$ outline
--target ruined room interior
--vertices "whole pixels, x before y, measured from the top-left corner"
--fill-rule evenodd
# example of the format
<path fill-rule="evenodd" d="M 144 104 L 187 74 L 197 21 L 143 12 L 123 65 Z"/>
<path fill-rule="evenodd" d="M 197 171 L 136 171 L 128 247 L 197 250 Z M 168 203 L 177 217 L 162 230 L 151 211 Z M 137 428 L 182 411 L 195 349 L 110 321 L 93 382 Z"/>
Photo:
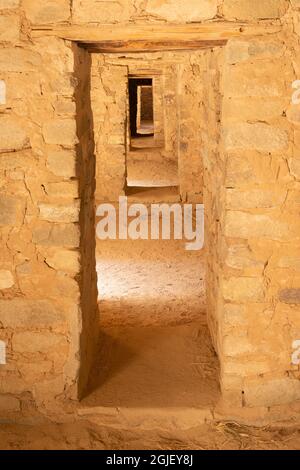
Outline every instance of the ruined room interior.
<path fill-rule="evenodd" d="M 0 275 L 0 448 L 152 448 L 247 448 L 300 447 L 300 273 L 300 182 L 300 4 L 298 0 L 134 0 L 71 0 L 0 0 L 0 220 L 1 240 Z M 186 251 L 186 240 L 172 234 L 171 239 L 100 239 L 97 235 L 101 206 L 112 207 L 120 217 L 120 197 L 133 207 L 160 205 L 204 205 L 204 248 Z"/>

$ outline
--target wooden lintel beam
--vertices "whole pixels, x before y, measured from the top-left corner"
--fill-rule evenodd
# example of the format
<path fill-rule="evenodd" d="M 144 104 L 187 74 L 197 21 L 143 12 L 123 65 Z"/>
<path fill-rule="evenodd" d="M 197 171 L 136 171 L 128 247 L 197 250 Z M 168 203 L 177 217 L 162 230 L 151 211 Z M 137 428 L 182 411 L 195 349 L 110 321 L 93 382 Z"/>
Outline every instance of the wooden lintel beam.
<path fill-rule="evenodd" d="M 210 48 L 225 45 L 227 41 L 225 40 L 206 41 L 200 40 L 201 41 L 193 40 L 169 40 L 161 41 L 155 40 L 153 41 L 134 40 L 130 41 L 102 41 L 98 43 L 96 42 L 83 42 L 79 44 L 90 52 L 111 53 L 134 52 L 146 52 L 167 51 L 190 50 L 196 50 L 206 48 Z"/>
<path fill-rule="evenodd" d="M 55 36 L 64 39 L 77 42 L 92 51 L 105 52 L 142 52 L 162 50 L 176 50 L 195 49 L 211 47 L 225 44 L 227 40 L 235 37 L 239 37 L 263 35 L 275 33 L 281 30 L 280 26 L 271 25 L 267 22 L 262 24 L 256 24 L 216 21 L 216 22 L 184 24 L 135 25 L 131 24 L 119 25 L 75 26 L 67 25 L 58 27 L 54 26 L 37 26 L 32 27 L 32 37 L 36 38 L 48 36 Z"/>

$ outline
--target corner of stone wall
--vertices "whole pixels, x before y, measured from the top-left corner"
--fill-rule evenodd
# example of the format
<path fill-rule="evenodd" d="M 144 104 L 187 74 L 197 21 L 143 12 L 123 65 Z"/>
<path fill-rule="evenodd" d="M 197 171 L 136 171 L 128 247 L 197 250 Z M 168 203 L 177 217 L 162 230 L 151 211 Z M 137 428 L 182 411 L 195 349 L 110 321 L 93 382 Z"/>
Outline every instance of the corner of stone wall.
<path fill-rule="evenodd" d="M 5 364 L 0 364 L 0 414 L 7 415 L 26 410 L 29 404 L 40 409 L 51 407 L 56 400 L 76 399 L 85 382 L 94 344 L 97 339 L 96 328 L 96 289 L 94 217 L 93 192 L 94 188 L 93 146 L 86 117 L 90 117 L 88 104 L 76 101 L 76 87 L 85 86 L 88 80 L 80 70 L 76 70 L 78 57 L 83 57 L 85 53 L 74 49 L 71 43 L 52 37 L 31 40 L 22 33 L 22 22 L 18 22 L 19 30 L 12 35 L 12 30 L 0 46 L 0 74 L 1 92 L 0 115 L 0 170 L 1 178 L 0 201 L 0 221 L 2 246 L 0 261 L 0 339 L 5 350 Z M 18 2 L 10 2 L 12 10 L 7 9 L 1 19 L 12 20 L 23 17 L 17 7 Z M 86 54 L 81 63 L 88 69 Z M 89 97 L 87 88 L 84 96 Z"/>
<path fill-rule="evenodd" d="M 280 33 L 255 37 L 246 40 L 232 39 L 226 46 L 222 85 L 223 102 L 222 111 L 222 141 L 226 170 L 226 177 L 224 189 L 224 216 L 221 229 L 224 239 L 221 261 L 220 291 L 224 302 L 222 337 L 221 382 L 224 399 L 233 406 L 255 408 L 287 404 L 300 399 L 299 367 L 292 364 L 293 344 L 300 336 L 296 312 L 299 312 L 299 276 L 295 254 L 299 245 L 299 219 L 295 214 L 299 189 L 298 177 L 290 168 L 298 157 L 294 141 L 297 125 L 296 110 L 291 106 L 292 84 L 296 78 L 293 67 L 294 40 L 290 34 Z"/>

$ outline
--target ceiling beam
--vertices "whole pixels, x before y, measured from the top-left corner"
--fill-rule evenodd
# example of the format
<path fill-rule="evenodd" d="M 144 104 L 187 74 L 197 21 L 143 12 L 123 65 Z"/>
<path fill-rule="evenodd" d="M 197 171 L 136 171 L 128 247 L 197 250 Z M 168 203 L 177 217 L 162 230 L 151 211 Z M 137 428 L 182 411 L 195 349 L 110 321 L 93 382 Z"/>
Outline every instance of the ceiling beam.
<path fill-rule="evenodd" d="M 268 23 L 260 24 L 248 24 L 232 22 L 221 22 L 220 21 L 197 24 L 158 24 L 136 25 L 132 24 L 120 25 L 76 26 L 37 26 L 32 27 L 32 37 L 36 38 L 48 36 L 55 36 L 71 41 L 75 41 L 93 52 L 141 52 L 165 50 L 185 50 L 207 48 L 223 45 L 230 39 L 236 37 L 242 37 L 272 34 L 280 31 L 280 26 L 275 26 Z"/>
<path fill-rule="evenodd" d="M 167 51 L 190 50 L 196 50 L 205 48 L 205 49 L 218 46 L 222 46 L 226 44 L 227 40 L 217 40 L 213 41 L 193 40 L 167 40 L 161 41 L 157 40 L 153 41 L 149 40 L 148 41 L 138 40 L 133 40 L 129 41 L 112 41 L 90 42 L 83 42 L 79 44 L 90 52 L 110 53 L 135 52 L 148 52 Z"/>

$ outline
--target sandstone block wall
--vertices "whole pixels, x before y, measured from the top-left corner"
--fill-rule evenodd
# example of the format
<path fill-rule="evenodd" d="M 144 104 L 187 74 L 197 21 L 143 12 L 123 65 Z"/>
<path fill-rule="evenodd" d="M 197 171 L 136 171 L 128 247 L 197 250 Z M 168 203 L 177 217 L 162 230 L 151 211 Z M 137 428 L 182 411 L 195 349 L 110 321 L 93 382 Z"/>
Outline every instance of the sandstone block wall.
<path fill-rule="evenodd" d="M 1 249 L 0 266 L 1 289 L 0 312 L 0 338 L 6 345 L 7 364 L 0 367 L 0 402 L 6 404 L 3 411 L 16 411 L 26 402 L 35 402 L 41 407 L 48 406 L 54 399 L 77 398 L 79 391 L 80 368 L 88 369 L 88 349 L 84 337 L 84 310 L 89 309 L 88 323 L 92 324 L 95 295 L 95 270 L 92 233 L 94 212 L 91 205 L 93 190 L 93 167 L 87 164 L 88 154 L 93 155 L 89 143 L 89 126 L 83 98 L 87 90 L 86 80 L 77 67 L 83 53 L 69 42 L 53 38 L 36 40 L 33 44 L 28 35 L 28 21 L 23 10 L 15 10 L 19 2 L 0 2 L 1 16 L 18 20 L 19 31 L 15 38 L 8 37 L 0 44 L 0 75 L 7 88 L 0 107 L 0 171 L 1 175 L 0 204 Z"/>
<path fill-rule="evenodd" d="M 91 99 L 93 116 L 95 144 L 96 166 L 96 200 L 104 200 L 117 201 L 118 197 L 124 194 L 126 171 L 127 129 L 128 84 L 128 68 L 124 65 L 106 64 L 105 57 L 101 54 L 92 54 L 92 66 Z"/>
<path fill-rule="evenodd" d="M 299 368 L 292 364 L 293 343 L 300 333 L 297 317 L 299 307 L 296 297 L 289 302 L 288 297 L 300 283 L 294 261 L 286 261 L 292 251 L 297 259 L 300 232 L 299 219 L 297 215 L 298 181 L 291 169 L 291 164 L 299 151 L 295 142 L 296 125 L 290 118 L 292 84 L 297 77 L 293 44 L 299 45 L 298 39 L 288 34 L 280 34 L 269 38 L 259 38 L 246 42 L 230 41 L 226 49 L 222 88 L 224 95 L 222 122 L 223 153 L 226 164 L 225 190 L 224 194 L 225 212 L 221 222 L 225 243 L 224 262 L 221 283 L 225 312 L 222 329 L 224 361 L 223 366 L 223 383 L 225 389 L 241 388 L 242 392 L 241 402 L 246 406 L 264 406 L 299 400 L 300 396 Z M 236 316 L 247 328 L 240 329 L 233 325 Z"/>
<path fill-rule="evenodd" d="M 297 108 L 291 102 L 293 91 L 292 84 L 297 78 L 299 70 L 295 51 L 299 50 L 299 38 L 290 33 L 289 28 L 295 17 L 295 12 L 291 12 L 281 33 L 242 41 L 237 39 L 229 41 L 217 63 L 217 69 L 210 65 L 211 79 L 207 81 L 215 97 L 219 89 L 221 105 L 220 110 L 212 107 L 213 99 L 208 89 L 204 107 L 212 134 L 208 133 L 207 141 L 212 142 L 213 136 L 219 135 L 218 151 L 204 152 L 205 162 L 205 198 L 207 222 L 208 272 L 207 284 L 209 323 L 221 363 L 221 382 L 224 398 L 236 406 L 245 407 L 261 407 L 281 404 L 299 400 L 300 394 L 299 367 L 292 364 L 293 344 L 300 334 L 297 318 L 299 313 L 297 259 L 299 251 L 299 219 L 296 215 L 298 195 L 298 177 L 292 168 L 299 155 Z M 212 128 L 219 119 L 218 130 Z M 220 84 L 213 79 L 220 75 Z"/>

